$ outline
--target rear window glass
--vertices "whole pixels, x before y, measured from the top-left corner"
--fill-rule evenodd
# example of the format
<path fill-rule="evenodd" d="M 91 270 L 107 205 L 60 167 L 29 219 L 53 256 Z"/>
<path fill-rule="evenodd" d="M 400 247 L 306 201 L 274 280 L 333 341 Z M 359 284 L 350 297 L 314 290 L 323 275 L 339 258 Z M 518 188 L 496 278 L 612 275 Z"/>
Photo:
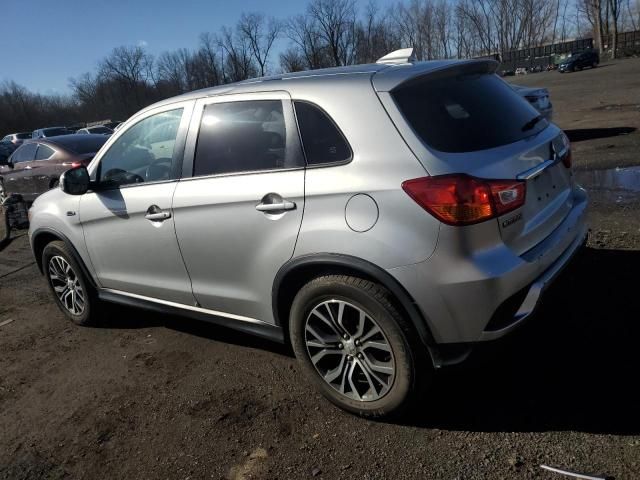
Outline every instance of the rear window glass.
<path fill-rule="evenodd" d="M 65 128 L 50 128 L 48 129 L 44 129 L 43 131 L 46 136 L 49 137 L 61 135 L 66 135 L 72 133 Z"/>
<path fill-rule="evenodd" d="M 540 114 L 524 100 L 503 81 L 493 74 L 464 74 L 456 76 L 446 76 L 420 79 L 398 89 L 393 94 L 396 103 L 410 125 L 425 144 L 434 149 L 444 152 L 467 152 L 489 149 L 515 142 L 537 133 L 548 126 L 547 120 L 531 121 Z"/>
<path fill-rule="evenodd" d="M 96 153 L 109 138 L 105 136 L 87 136 L 80 134 L 76 135 L 71 135 L 62 137 L 55 139 L 55 143 L 76 154 L 83 154 Z"/>
<path fill-rule="evenodd" d="M 19 139 L 23 139 L 21 140 L 33 138 L 31 133 L 19 133 L 15 136 Z"/>
<path fill-rule="evenodd" d="M 100 126 L 101 127 L 92 127 L 87 129 L 90 133 L 99 134 L 110 134 L 114 132 L 109 128 Z"/>

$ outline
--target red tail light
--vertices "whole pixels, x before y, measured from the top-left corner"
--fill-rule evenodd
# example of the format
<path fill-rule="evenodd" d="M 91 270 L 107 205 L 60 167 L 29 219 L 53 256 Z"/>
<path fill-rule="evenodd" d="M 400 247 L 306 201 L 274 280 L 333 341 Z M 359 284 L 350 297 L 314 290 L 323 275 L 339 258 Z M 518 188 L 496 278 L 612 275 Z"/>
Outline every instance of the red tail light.
<path fill-rule="evenodd" d="M 443 222 L 450 225 L 467 225 L 477 223 L 500 216 L 520 207 L 524 204 L 526 193 L 526 185 L 524 181 L 510 180 L 488 180 L 476 178 L 465 174 L 457 174 L 431 177 L 425 177 L 404 181 L 402 187 L 406 193 L 423 208 Z"/>
<path fill-rule="evenodd" d="M 71 167 L 73 168 L 77 168 L 84 165 L 84 163 L 79 161 L 75 161 L 71 163 Z"/>

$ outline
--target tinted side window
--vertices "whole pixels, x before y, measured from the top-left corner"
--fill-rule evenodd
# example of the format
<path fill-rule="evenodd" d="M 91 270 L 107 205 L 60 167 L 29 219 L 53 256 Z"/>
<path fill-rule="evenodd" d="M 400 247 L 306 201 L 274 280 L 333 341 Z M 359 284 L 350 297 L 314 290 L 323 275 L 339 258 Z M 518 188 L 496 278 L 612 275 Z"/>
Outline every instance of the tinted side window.
<path fill-rule="evenodd" d="M 12 157 L 12 163 L 16 164 L 17 163 L 34 160 L 35 155 L 37 146 L 35 143 L 31 143 L 23 145 L 17 149 L 14 153 Z"/>
<path fill-rule="evenodd" d="M 45 160 L 51 157 L 55 152 L 53 149 L 48 146 L 44 145 L 39 145 L 36 153 L 35 160 Z"/>
<path fill-rule="evenodd" d="M 144 182 L 168 180 L 174 178 L 174 149 L 183 109 L 177 109 L 156 114 L 146 118 L 132 126 L 118 138 L 101 159 L 100 163 L 98 181 L 119 185 Z"/>
<path fill-rule="evenodd" d="M 194 164 L 194 176 L 280 169 L 301 166 L 299 150 L 296 145 L 288 145 L 288 135 L 282 101 L 278 100 L 257 100 L 210 104 L 204 110 L 197 142 Z"/>
<path fill-rule="evenodd" d="M 351 158 L 351 150 L 344 137 L 337 127 L 327 114 L 318 107 L 312 104 L 305 102 L 295 102 L 295 108 L 304 150 L 306 155 L 308 165 L 326 164 L 346 161 Z"/>

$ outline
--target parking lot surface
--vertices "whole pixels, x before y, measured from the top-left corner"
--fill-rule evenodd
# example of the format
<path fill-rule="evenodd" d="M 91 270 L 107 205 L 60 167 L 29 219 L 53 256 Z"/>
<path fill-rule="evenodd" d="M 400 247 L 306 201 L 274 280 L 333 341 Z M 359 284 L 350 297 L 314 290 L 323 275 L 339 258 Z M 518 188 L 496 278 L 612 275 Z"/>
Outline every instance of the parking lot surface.
<path fill-rule="evenodd" d="M 33 261 L 25 234 L 18 232 L 0 252 L 0 479 L 40 478 L 447 478 L 559 478 L 538 468 L 542 464 L 620 479 L 640 478 L 640 422 L 638 388 L 640 326 L 637 301 L 640 248 L 640 59 L 630 59 L 571 74 L 543 73 L 508 79 L 523 84 L 550 89 L 558 123 L 573 140 L 576 176 L 590 190 L 590 242 L 548 292 L 535 318 L 509 338 L 478 347 L 465 364 L 441 370 L 420 408 L 402 423 L 385 423 L 362 420 L 332 407 L 306 382 L 288 348 L 187 319 L 110 306 L 103 326 L 83 329 L 68 323 L 56 308 Z"/>

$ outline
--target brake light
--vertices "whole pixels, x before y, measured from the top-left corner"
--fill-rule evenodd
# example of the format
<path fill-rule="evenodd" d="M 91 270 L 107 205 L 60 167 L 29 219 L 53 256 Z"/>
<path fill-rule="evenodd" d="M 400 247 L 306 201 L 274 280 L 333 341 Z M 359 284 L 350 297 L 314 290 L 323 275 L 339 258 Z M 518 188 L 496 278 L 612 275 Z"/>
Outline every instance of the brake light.
<path fill-rule="evenodd" d="M 524 203 L 526 194 L 526 185 L 524 181 L 510 180 L 489 180 L 477 178 L 464 174 L 455 174 L 431 177 L 425 177 L 409 180 L 402 183 L 403 190 L 424 209 L 446 224 L 453 225 L 470 225 L 494 218 L 521 207 Z"/>
<path fill-rule="evenodd" d="M 83 162 L 75 161 L 71 163 L 71 167 L 73 168 L 77 168 L 84 165 Z"/>

